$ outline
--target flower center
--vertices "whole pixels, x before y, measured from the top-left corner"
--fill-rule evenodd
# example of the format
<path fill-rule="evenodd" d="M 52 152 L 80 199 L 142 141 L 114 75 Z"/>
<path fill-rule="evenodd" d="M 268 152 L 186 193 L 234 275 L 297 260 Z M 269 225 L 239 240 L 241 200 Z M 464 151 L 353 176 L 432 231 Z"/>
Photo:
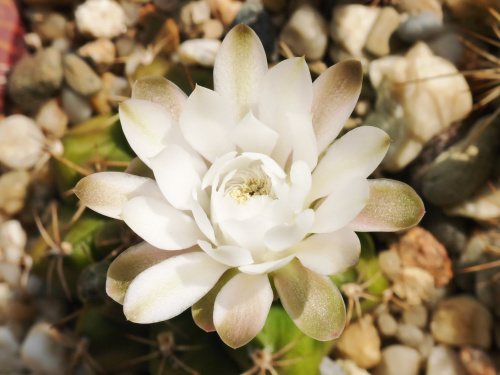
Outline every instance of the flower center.
<path fill-rule="evenodd" d="M 266 178 L 256 177 L 250 177 L 243 183 L 233 185 L 230 191 L 231 196 L 238 204 L 242 204 L 249 200 L 252 196 L 257 195 L 269 195 L 270 191 L 270 184 Z"/>

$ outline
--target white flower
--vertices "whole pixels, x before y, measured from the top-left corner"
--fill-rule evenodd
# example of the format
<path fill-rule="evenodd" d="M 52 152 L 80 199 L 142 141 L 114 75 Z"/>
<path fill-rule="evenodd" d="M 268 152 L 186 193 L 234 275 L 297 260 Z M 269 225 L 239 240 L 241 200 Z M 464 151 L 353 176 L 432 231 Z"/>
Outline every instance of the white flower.
<path fill-rule="evenodd" d="M 250 28 L 240 24 L 227 35 L 215 62 L 214 72 L 215 92 L 198 86 L 188 99 L 173 83 L 158 77 L 146 78 L 135 83 L 132 99 L 120 105 L 120 117 L 124 133 L 137 155 L 154 173 L 155 179 L 125 173 L 107 172 L 94 174 L 80 181 L 74 191 L 89 208 L 108 216 L 123 220 L 146 241 L 123 252 L 113 263 L 108 272 L 107 293 L 123 306 L 126 318 L 137 323 L 151 323 L 173 318 L 191 306 L 196 323 L 206 331 L 216 330 L 224 342 L 233 348 L 246 344 L 262 329 L 274 296 L 272 284 L 284 307 L 300 329 L 317 340 L 330 340 L 341 334 L 345 321 L 345 307 L 339 291 L 328 276 L 342 271 L 358 263 L 360 243 L 354 231 L 396 230 L 417 224 L 423 213 L 423 203 L 411 188 L 394 180 L 366 180 L 383 158 L 391 141 L 383 130 L 365 126 L 351 131 L 332 144 L 355 105 L 361 88 L 362 72 L 359 62 L 347 61 L 331 67 L 313 83 L 304 58 L 289 59 L 268 70 L 265 53 L 258 38 Z"/>

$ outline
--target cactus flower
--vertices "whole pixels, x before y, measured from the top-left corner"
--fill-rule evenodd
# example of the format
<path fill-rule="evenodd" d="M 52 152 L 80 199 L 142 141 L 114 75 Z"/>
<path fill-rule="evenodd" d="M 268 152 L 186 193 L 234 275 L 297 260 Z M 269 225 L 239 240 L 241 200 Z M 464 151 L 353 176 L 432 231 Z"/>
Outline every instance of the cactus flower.
<path fill-rule="evenodd" d="M 245 345 L 261 331 L 274 298 L 279 297 L 286 311 L 303 332 L 318 340 L 329 340 L 339 336 L 345 326 L 345 306 L 340 292 L 328 276 L 341 272 L 358 263 L 361 243 L 354 231 L 394 231 L 414 226 L 424 213 L 422 201 L 409 186 L 395 181 L 366 179 L 382 160 L 390 144 L 389 136 L 380 129 L 363 125 L 335 140 L 356 104 L 361 89 L 362 71 L 360 63 L 352 60 L 339 63 L 329 68 L 313 83 L 304 58 L 287 59 L 269 70 L 262 43 L 250 28 L 241 24 L 230 31 L 223 42 L 214 65 L 214 91 L 198 86 L 188 98 L 177 86 L 161 77 L 146 77 L 135 83 L 131 99 L 120 105 L 120 119 L 125 136 L 138 157 L 152 172 L 153 178 L 134 175 L 132 171 L 95 173 L 81 180 L 74 191 L 86 206 L 106 216 L 122 220 L 145 241 L 121 253 L 110 266 L 107 278 L 107 294 L 122 305 L 127 319 L 139 323 L 152 323 L 172 318 L 191 307 L 195 322 L 206 331 L 216 330 L 225 343 L 234 348 Z"/>

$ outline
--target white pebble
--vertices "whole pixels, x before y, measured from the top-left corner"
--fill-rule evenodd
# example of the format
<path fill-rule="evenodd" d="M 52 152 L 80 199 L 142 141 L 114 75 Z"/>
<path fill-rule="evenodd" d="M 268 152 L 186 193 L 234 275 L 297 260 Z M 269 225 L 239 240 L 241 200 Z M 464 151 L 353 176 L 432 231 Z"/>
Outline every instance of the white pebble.
<path fill-rule="evenodd" d="M 109 0 L 88 0 L 76 8 L 75 17 L 77 26 L 80 32 L 89 34 L 96 38 L 113 38 L 125 32 L 127 28 L 125 24 L 126 20 L 125 14 L 122 7 L 116 2 Z"/>
<path fill-rule="evenodd" d="M 184 42 L 180 45 L 179 54 L 181 62 L 187 65 L 200 65 L 206 67 L 213 67 L 217 53 L 220 47 L 221 43 L 219 40 L 211 39 L 192 39 Z"/>
<path fill-rule="evenodd" d="M 380 364 L 374 369 L 373 374 L 376 375 L 417 375 L 419 371 L 421 357 L 417 350 L 401 345 L 392 345 L 385 348 L 382 352 L 382 359 Z"/>
<path fill-rule="evenodd" d="M 404 324 L 399 324 L 397 334 L 396 336 L 401 343 L 405 345 L 413 348 L 417 348 L 423 343 L 424 339 L 424 333 L 417 327 L 412 325 Z"/>
<path fill-rule="evenodd" d="M 427 368 L 426 375 L 467 375 L 461 364 L 457 353 L 454 352 L 451 348 L 441 345 L 440 345 L 433 348 L 431 352 L 427 361 Z"/>
<path fill-rule="evenodd" d="M 424 328 L 426 326 L 428 318 L 428 313 L 426 308 L 422 305 L 414 305 L 403 311 L 403 321 L 407 324 L 416 326 L 420 328 Z"/>

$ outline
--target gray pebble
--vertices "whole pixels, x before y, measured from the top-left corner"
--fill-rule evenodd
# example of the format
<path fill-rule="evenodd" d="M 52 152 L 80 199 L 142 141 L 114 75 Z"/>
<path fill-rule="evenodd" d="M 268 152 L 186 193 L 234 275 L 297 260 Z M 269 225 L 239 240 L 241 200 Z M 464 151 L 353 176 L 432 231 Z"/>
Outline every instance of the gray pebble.
<path fill-rule="evenodd" d="M 63 61 L 64 77 L 69 86 L 76 92 L 84 96 L 90 96 L 98 92 L 102 87 L 102 83 L 100 78 L 85 61 L 73 54 L 64 55 Z"/>
<path fill-rule="evenodd" d="M 78 124 L 90 118 L 92 114 L 92 107 L 88 100 L 84 97 L 76 93 L 71 89 L 67 87 L 64 87 L 61 94 L 62 106 L 66 113 L 71 124 Z"/>
<path fill-rule="evenodd" d="M 411 16 L 405 21 L 400 24 L 396 31 L 398 36 L 403 40 L 407 42 L 413 42 L 431 37 L 441 30 L 444 22 L 433 12 L 429 11 L 425 11 Z"/>

